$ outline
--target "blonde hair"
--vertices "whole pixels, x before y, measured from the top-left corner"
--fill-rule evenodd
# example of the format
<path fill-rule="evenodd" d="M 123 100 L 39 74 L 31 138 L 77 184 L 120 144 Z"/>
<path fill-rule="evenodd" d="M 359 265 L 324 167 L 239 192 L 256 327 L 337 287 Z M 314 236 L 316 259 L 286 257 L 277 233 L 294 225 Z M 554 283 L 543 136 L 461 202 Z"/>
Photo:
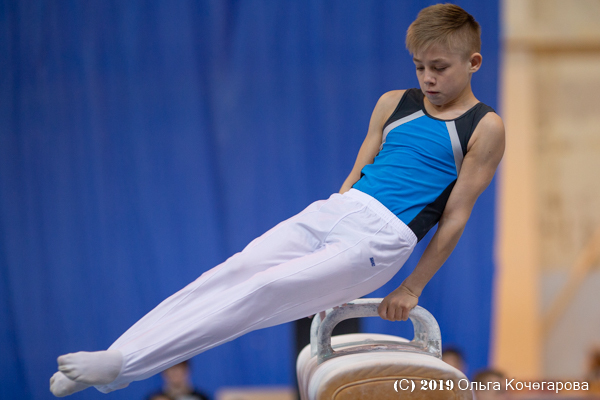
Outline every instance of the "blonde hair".
<path fill-rule="evenodd" d="M 452 51 L 457 51 L 468 57 L 473 53 L 480 52 L 481 46 L 481 29 L 474 17 L 458 6 L 453 4 L 437 4 L 423 9 L 419 13 L 417 17 L 409 27 L 407 31 L 406 40 L 406 46 L 409 52 L 414 55 L 416 51 L 426 50 L 433 45 L 439 44 Z"/>

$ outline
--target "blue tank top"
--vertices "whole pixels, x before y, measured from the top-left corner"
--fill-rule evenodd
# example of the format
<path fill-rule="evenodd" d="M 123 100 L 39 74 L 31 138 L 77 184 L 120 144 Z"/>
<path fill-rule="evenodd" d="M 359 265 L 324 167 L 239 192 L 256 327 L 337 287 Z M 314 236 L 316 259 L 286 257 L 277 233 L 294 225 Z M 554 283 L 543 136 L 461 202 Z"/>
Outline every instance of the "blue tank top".
<path fill-rule="evenodd" d="M 427 114 L 423 101 L 424 97 L 420 89 L 409 89 L 404 93 L 392 115 L 384 125 L 382 145 L 373 163 L 364 166 L 360 180 L 353 187 L 376 198 L 409 227 L 420 241 L 439 220 L 458 176 L 467 147 L 468 142 L 481 118 L 493 109 L 483 103 L 479 103 L 459 117 L 452 120 L 441 120 Z"/>

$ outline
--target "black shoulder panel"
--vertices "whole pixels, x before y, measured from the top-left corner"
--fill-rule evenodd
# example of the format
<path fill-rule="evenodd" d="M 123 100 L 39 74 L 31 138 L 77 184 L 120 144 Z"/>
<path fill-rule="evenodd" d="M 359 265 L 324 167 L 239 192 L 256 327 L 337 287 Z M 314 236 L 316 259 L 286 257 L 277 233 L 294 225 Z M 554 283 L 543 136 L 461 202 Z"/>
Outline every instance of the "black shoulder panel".
<path fill-rule="evenodd" d="M 455 123 L 461 146 L 464 155 L 466 155 L 468 143 L 476 127 L 482 118 L 489 112 L 495 112 L 494 109 L 482 103 L 478 103 L 476 106 L 455 120 Z"/>
<path fill-rule="evenodd" d="M 401 98 L 396 108 L 390 117 L 384 125 L 383 129 L 395 121 L 402 118 L 412 114 L 422 109 L 423 94 L 420 89 L 407 89 Z"/>

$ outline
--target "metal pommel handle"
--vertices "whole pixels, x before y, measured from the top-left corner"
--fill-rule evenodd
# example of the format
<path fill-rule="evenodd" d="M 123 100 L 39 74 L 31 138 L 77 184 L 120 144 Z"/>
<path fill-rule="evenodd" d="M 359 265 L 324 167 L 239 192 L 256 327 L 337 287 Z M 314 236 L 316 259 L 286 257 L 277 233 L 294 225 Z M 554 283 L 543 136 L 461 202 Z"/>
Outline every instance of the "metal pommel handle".
<path fill-rule="evenodd" d="M 321 321 L 319 314 L 315 315 L 311 328 L 311 356 L 317 355 L 319 363 L 334 356 L 336 352 L 333 349 L 331 345 L 331 335 L 334 328 L 341 321 L 352 318 L 378 316 L 377 310 L 382 298 L 373 298 L 371 299 L 358 299 L 336 308 L 328 310 L 325 318 Z M 441 359 L 441 333 L 437 322 L 431 313 L 419 306 L 417 306 L 409 312 L 409 316 L 414 328 L 414 337 L 412 341 L 405 344 L 408 351 L 415 351 L 429 354 Z"/>

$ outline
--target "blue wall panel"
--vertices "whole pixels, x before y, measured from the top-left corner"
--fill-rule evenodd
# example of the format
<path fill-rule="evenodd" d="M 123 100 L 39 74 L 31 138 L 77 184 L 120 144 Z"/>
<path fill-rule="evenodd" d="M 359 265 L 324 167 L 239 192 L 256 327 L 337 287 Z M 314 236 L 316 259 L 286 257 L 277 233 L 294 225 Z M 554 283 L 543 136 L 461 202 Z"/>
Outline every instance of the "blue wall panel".
<path fill-rule="evenodd" d="M 379 96 L 389 90 L 417 86 L 412 60 L 404 48 L 405 31 L 420 9 L 435 2 L 425 1 L 125 1 L 75 1 L 7 0 L 0 2 L 0 386 L 0 398 L 48 399 L 48 380 L 56 368 L 56 356 L 69 351 L 104 349 L 155 304 L 240 249 L 256 236 L 314 201 L 338 190 L 349 171 L 366 132 L 370 114 Z M 459 247 L 423 295 L 422 302 L 439 319 L 445 341 L 463 345 L 472 369 L 486 365 L 489 340 L 495 195 L 493 184 L 479 201 Z M 293 331 L 289 324 L 253 333 L 194 358 L 194 381 L 211 393 L 223 385 L 293 384 Z M 472 80 L 478 98 L 494 107 L 496 103 L 498 66 L 498 1 L 457 1 L 475 16 L 483 26 L 484 67 Z M 72 398 L 140 399 L 160 384 L 157 377 L 106 396 L 89 389 Z M 397 326 L 370 318 L 365 328 L 398 333 Z M 402 280 L 400 276 L 376 294 L 382 296 Z M 414 256 L 402 273 L 406 274 L 417 260 Z"/>

